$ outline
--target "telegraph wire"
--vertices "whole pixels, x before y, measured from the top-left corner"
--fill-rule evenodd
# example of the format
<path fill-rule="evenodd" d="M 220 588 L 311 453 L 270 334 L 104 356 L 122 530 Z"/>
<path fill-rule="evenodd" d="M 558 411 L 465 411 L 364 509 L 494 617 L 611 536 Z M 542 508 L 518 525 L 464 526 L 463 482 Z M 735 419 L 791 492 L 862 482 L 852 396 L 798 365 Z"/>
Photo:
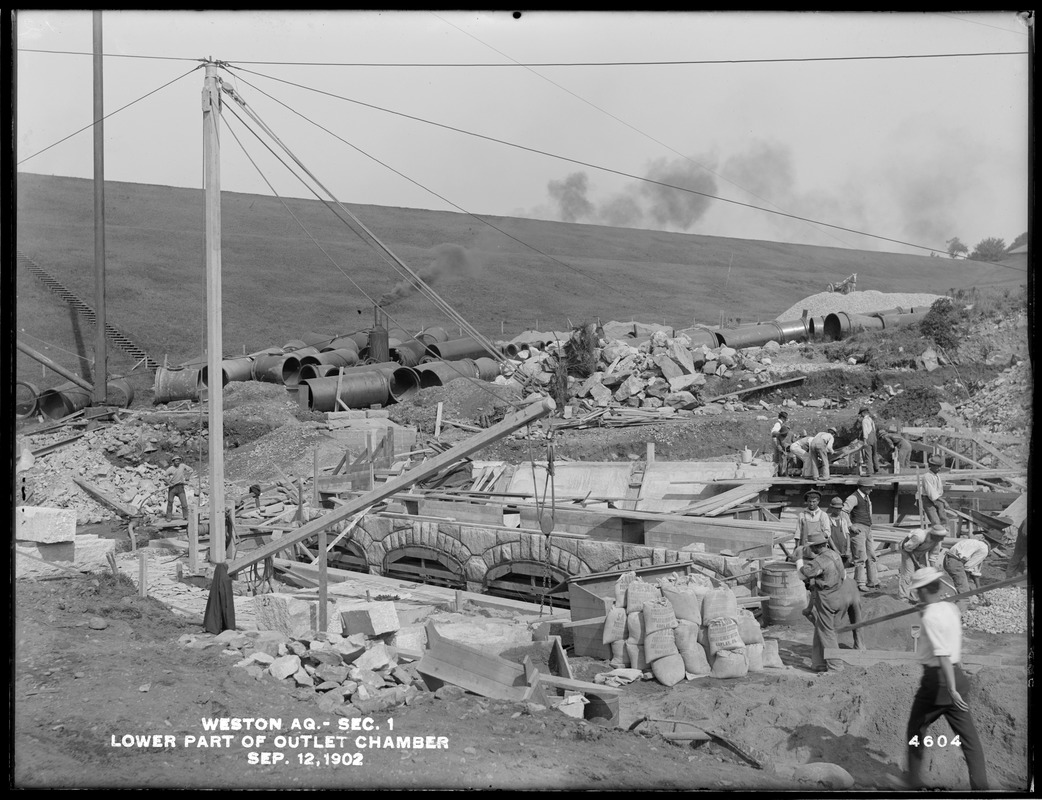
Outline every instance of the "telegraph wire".
<path fill-rule="evenodd" d="M 553 153 L 502 139 L 405 113 L 294 82 L 239 67 L 242 71 L 302 89 L 367 108 L 502 145 L 642 182 L 692 194 L 762 212 L 826 227 L 916 249 L 947 255 L 947 250 L 922 245 L 808 218 L 723 197 L 625 172 L 612 168 Z M 1012 269 L 1020 269 L 1011 265 L 1000 265 Z"/>
<path fill-rule="evenodd" d="M 691 60 L 569 62 L 521 62 L 505 63 L 501 62 L 443 63 L 405 62 L 330 62 L 247 60 L 229 59 L 235 63 L 258 66 L 356 67 L 373 68 L 534 68 L 657 66 L 681 66 L 798 63 L 899 60 L 1015 56 L 1027 55 L 1026 51 L 994 51 L 989 52 L 847 56 L 804 57 L 749 59 L 713 59 Z M 104 58 L 127 58 L 180 61 L 204 61 L 197 58 L 102 53 Z M 94 56 L 91 52 L 18 48 L 18 52 L 70 55 Z M 970 20 L 961 20 L 989 27 L 994 27 Z"/>
<path fill-rule="evenodd" d="M 614 290 L 618 287 L 560 260 L 520 239 L 476 214 L 460 206 L 432 189 L 399 171 L 395 168 L 328 129 L 247 80 L 240 78 L 242 82 L 311 124 L 317 127 L 376 163 L 394 173 L 481 223 L 523 246 L 557 264 L 607 288 Z"/>
<path fill-rule="evenodd" d="M 76 135 L 95 126 L 99 122 L 103 121 L 156 93 L 196 71 L 205 65 L 200 64 L 187 72 L 147 93 L 116 110 L 107 114 L 98 120 L 93 121 L 89 124 L 17 162 L 16 166 L 19 166 L 29 160 L 66 141 Z"/>
<path fill-rule="evenodd" d="M 251 156 L 233 129 L 229 127 L 229 131 L 251 164 L 275 196 L 305 234 L 325 256 L 374 307 L 379 307 L 377 302 L 347 273 L 314 237 L 275 189 L 256 162 Z M 519 405 L 503 398 L 486 388 L 479 379 L 464 372 L 451 361 L 443 361 L 462 378 L 469 380 L 480 389 L 501 402 L 505 402 L 513 408 L 517 409 Z M 285 166 L 292 172 L 292 168 L 260 138 L 258 134 L 240 118 L 238 114 L 230 104 L 228 108 L 243 127 L 250 132 Z M 384 312 L 389 320 L 403 330 L 406 330 L 399 321 L 385 310 Z M 504 358 L 497 352 L 497 357 L 501 362 Z M 419 341 L 414 335 L 413 340 Z"/>

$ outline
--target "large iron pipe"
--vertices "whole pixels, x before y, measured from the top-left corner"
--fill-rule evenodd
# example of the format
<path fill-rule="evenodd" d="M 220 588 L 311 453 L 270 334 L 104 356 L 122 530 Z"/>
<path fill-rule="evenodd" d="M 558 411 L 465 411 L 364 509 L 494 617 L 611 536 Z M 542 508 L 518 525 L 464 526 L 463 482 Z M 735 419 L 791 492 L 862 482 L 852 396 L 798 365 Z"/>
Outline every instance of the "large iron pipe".
<path fill-rule="evenodd" d="M 93 392 L 94 388 L 89 382 L 79 377 L 29 346 L 21 342 L 17 342 L 18 349 L 46 366 L 69 381 L 78 386 Z"/>
<path fill-rule="evenodd" d="M 329 376 L 338 374 L 340 368 L 330 364 L 306 364 L 301 367 L 299 378 L 299 383 L 303 383 L 305 380 Z"/>
<path fill-rule="evenodd" d="M 685 335 L 691 340 L 692 347 L 705 346 L 712 349 L 720 346 L 720 341 L 716 331 L 700 327 L 694 327 L 676 331 L 676 336 Z"/>
<path fill-rule="evenodd" d="M 358 355 L 357 351 L 349 348 L 342 348 L 337 350 L 323 351 L 319 353 L 306 355 L 299 360 L 302 368 L 308 365 L 333 365 L 337 367 L 347 367 L 354 366 L 358 361 Z"/>
<path fill-rule="evenodd" d="M 360 348 L 360 345 L 354 336 L 338 336 L 330 341 L 329 343 L 319 349 L 324 352 L 340 349 L 352 349 L 357 354 Z"/>
<path fill-rule="evenodd" d="M 846 338 L 852 334 L 867 330 L 880 330 L 884 328 L 883 317 L 848 314 L 847 312 L 835 312 L 826 316 L 824 326 L 825 339 L 831 341 L 838 341 Z"/>
<path fill-rule="evenodd" d="M 201 382 L 201 372 L 199 368 L 186 366 L 174 368 L 159 367 L 156 371 L 154 385 L 153 405 L 187 399 L 196 400 L 199 396 L 199 390 Z"/>
<path fill-rule="evenodd" d="M 39 389 L 33 384 L 29 382 L 19 380 L 15 382 L 15 415 L 20 418 L 25 418 L 36 415 L 38 408 L 38 400 L 40 393 Z M 24 387 L 20 393 L 19 387 Z"/>
<path fill-rule="evenodd" d="M 290 354 L 282 352 L 261 355 L 254 360 L 253 375 L 254 380 L 279 384 L 285 384 L 285 363 Z"/>
<path fill-rule="evenodd" d="M 84 408 L 90 405 L 93 391 L 93 387 L 84 388 L 73 382 L 68 382 L 47 390 L 39 396 L 37 403 L 38 410 L 49 419 L 60 419 Z"/>
<path fill-rule="evenodd" d="M 321 350 L 331 342 L 335 335 L 328 333 L 311 331 L 303 333 L 299 338 L 304 341 L 306 345 Z"/>
<path fill-rule="evenodd" d="M 491 358 L 485 357 L 475 359 L 475 363 L 479 379 L 486 381 L 492 381 L 501 375 L 501 366 L 499 362 Z"/>
<path fill-rule="evenodd" d="M 401 366 L 392 373 L 388 385 L 390 396 L 396 402 L 400 402 L 404 399 L 417 393 L 421 388 L 421 378 L 418 372 L 411 367 Z"/>
<path fill-rule="evenodd" d="M 883 321 L 884 329 L 904 326 L 921 322 L 923 318 L 923 314 L 913 313 L 907 313 L 903 314 L 898 314 L 876 315 Z"/>
<path fill-rule="evenodd" d="M 437 358 L 446 361 L 480 357 L 487 354 L 484 347 L 472 338 L 467 337 L 459 339 L 449 340 L 428 345 L 428 351 Z"/>
<path fill-rule="evenodd" d="M 456 362 L 435 361 L 421 364 L 414 369 L 419 373 L 421 388 L 430 388 L 444 385 L 452 381 L 464 378 L 476 377 L 475 370 L 469 369 L 464 365 Z"/>
<path fill-rule="evenodd" d="M 808 338 L 813 339 L 819 339 L 824 337 L 824 330 L 825 316 L 819 316 L 817 317 L 809 317 L 807 325 L 808 331 Z"/>
<path fill-rule="evenodd" d="M 781 344 L 791 341 L 801 341 L 807 338 L 807 327 L 805 322 L 801 319 L 780 323 L 772 321 L 729 329 L 720 329 L 716 333 L 721 345 L 737 349 L 760 346 L 770 341 L 776 341 Z"/>
<path fill-rule="evenodd" d="M 386 405 L 390 397 L 388 377 L 384 372 L 377 370 L 370 370 L 326 377 L 302 380 L 298 388 L 298 401 L 302 408 L 322 412 L 334 411 L 338 408 L 337 399 L 339 386 L 339 399 L 349 408 L 367 408 L 373 405 Z"/>
<path fill-rule="evenodd" d="M 416 338 L 427 344 L 441 342 L 449 341 L 449 334 L 443 327 L 430 327 L 424 329 L 417 334 Z"/>
<path fill-rule="evenodd" d="M 254 358 L 249 356 L 241 357 L 222 361 L 222 387 L 233 381 L 245 381 L 253 379 Z M 201 370 L 200 376 L 203 386 L 209 387 L 209 368 L 207 364 Z"/>
<path fill-rule="evenodd" d="M 418 364 L 423 356 L 427 354 L 427 346 L 424 342 L 415 340 L 401 343 L 395 346 L 390 347 L 390 358 L 405 366 L 414 366 Z"/>

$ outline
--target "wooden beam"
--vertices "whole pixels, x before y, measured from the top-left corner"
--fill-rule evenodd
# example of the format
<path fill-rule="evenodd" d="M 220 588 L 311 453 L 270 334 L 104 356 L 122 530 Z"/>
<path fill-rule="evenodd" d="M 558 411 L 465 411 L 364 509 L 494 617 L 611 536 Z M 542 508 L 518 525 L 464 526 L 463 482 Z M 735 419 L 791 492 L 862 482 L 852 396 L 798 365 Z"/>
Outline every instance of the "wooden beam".
<path fill-rule="evenodd" d="M 75 476 L 73 480 L 82 488 L 91 495 L 113 510 L 123 518 L 128 519 L 141 515 L 132 507 L 123 503 L 104 492 L 97 486 Z"/>
<path fill-rule="evenodd" d="M 306 524 L 291 534 L 278 541 L 252 551 L 247 555 L 229 564 L 229 574 L 234 575 L 239 571 L 296 543 L 315 535 L 318 531 L 349 517 L 368 507 L 410 487 L 414 484 L 432 476 L 475 452 L 534 421 L 546 416 L 557 407 L 552 398 L 544 398 L 479 434 L 424 462 L 400 476 L 390 480 L 321 517 Z"/>
<path fill-rule="evenodd" d="M 836 629 L 837 634 L 851 631 L 911 614 L 921 612 L 928 604 L 918 604 L 907 609 L 880 617 L 866 620 L 856 624 Z M 947 602 L 953 602 L 990 591 L 1021 583 L 1027 580 L 1027 573 L 1016 577 L 997 582 L 977 589 L 943 598 Z"/>
<path fill-rule="evenodd" d="M 719 400 L 743 395 L 755 392 L 802 382 L 806 379 L 806 376 L 801 375 L 770 383 L 757 385 L 740 390 L 716 396 L 705 400 L 705 404 Z"/>

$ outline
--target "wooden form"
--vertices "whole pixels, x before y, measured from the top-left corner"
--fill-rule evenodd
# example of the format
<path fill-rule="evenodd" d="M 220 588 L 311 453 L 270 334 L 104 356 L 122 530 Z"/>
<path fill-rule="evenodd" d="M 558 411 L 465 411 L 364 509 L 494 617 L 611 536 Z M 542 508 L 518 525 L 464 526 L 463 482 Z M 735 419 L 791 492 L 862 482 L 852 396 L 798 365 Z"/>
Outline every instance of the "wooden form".
<path fill-rule="evenodd" d="M 320 530 L 338 522 L 417 483 L 438 473 L 495 441 L 532 422 L 548 415 L 557 406 L 551 398 L 544 398 L 485 431 L 426 461 L 401 476 L 394 478 L 317 519 L 304 525 L 279 542 L 262 547 L 229 564 L 229 573 L 233 575 L 248 566 L 269 557 L 291 545 L 316 535 Z"/>

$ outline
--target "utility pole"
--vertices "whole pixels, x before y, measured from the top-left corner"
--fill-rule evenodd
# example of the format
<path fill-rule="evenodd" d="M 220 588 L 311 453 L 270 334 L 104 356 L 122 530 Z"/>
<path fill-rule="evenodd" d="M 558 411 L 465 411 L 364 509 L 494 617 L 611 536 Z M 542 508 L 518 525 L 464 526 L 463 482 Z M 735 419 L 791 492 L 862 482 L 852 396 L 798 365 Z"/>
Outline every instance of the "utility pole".
<path fill-rule="evenodd" d="M 212 564 L 225 561 L 225 540 L 223 439 L 222 322 L 221 270 L 221 208 L 219 126 L 221 102 L 217 64 L 209 60 L 206 64 L 202 100 L 204 147 L 204 187 L 206 203 L 207 337 L 208 390 L 209 462 L 209 504 L 210 554 Z"/>
<path fill-rule="evenodd" d="M 95 294 L 96 326 L 93 401 L 94 405 L 105 405 L 107 398 L 107 369 L 105 289 L 106 258 L 105 253 L 104 148 L 103 51 L 102 11 L 96 9 L 93 13 L 93 103 L 94 117 L 93 140 L 94 168 L 94 194 Z"/>

